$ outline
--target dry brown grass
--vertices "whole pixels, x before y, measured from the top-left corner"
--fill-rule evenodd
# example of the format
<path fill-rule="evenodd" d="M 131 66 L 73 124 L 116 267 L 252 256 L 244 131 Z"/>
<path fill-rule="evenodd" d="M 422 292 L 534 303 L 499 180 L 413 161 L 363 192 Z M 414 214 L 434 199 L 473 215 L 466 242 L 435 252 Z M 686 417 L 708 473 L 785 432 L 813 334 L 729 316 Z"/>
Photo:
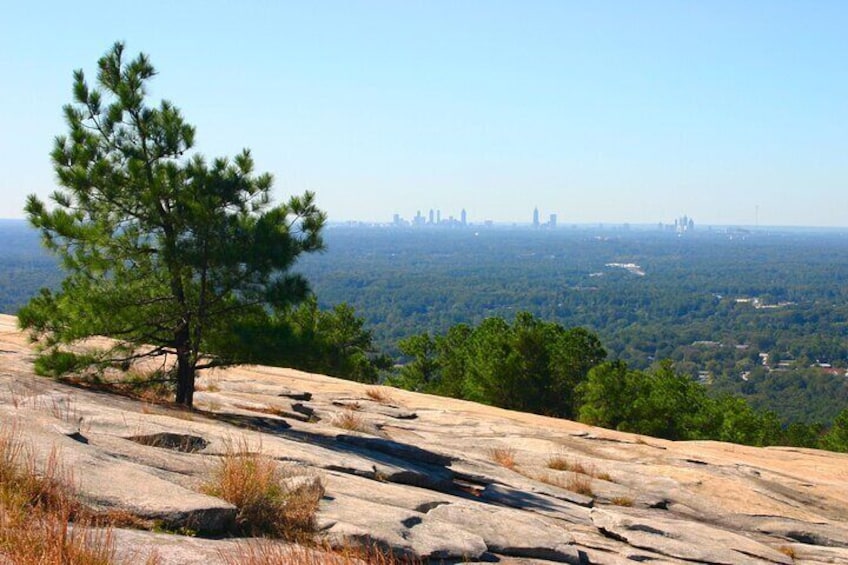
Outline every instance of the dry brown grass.
<path fill-rule="evenodd" d="M 572 473 L 566 480 L 564 485 L 566 489 L 586 496 L 593 496 L 594 494 L 591 487 L 591 478 L 588 474 Z"/>
<path fill-rule="evenodd" d="M 580 474 L 610 482 L 614 482 L 610 474 L 606 472 L 598 472 L 593 464 L 585 464 L 581 462 L 571 462 L 563 455 L 556 455 L 549 458 L 547 464 L 548 468 L 559 471 L 569 471 L 575 473 Z"/>
<path fill-rule="evenodd" d="M 581 461 L 573 464 L 570 470 L 574 473 L 590 476 L 590 477 L 595 475 L 595 469 L 593 465 L 584 465 Z"/>
<path fill-rule="evenodd" d="M 0 561 L 22 565 L 60 564 L 79 565 L 106 565 L 114 561 L 114 542 L 110 528 L 89 528 L 95 522 L 76 500 L 69 477 L 63 469 L 55 453 L 50 456 L 43 468 L 37 468 L 34 457 L 18 436 L 17 430 L 7 425 L 0 424 Z"/>
<path fill-rule="evenodd" d="M 389 391 L 384 387 L 371 387 L 366 390 L 366 396 L 370 399 L 376 402 L 383 404 L 394 404 L 394 399 Z"/>
<path fill-rule="evenodd" d="M 554 486 L 582 494 L 586 496 L 594 496 L 591 486 L 591 477 L 590 475 L 573 472 L 569 472 L 567 476 L 558 473 L 556 474 L 545 473 L 537 475 L 527 475 L 528 477 L 542 482 Z"/>
<path fill-rule="evenodd" d="M 323 549 L 284 544 L 265 539 L 258 539 L 239 544 L 235 550 L 220 554 L 223 560 L 228 565 L 414 565 L 423 563 L 419 560 L 398 558 L 389 553 L 372 546 L 364 548 L 350 548 L 338 550 Z"/>
<path fill-rule="evenodd" d="M 571 470 L 571 464 L 564 456 L 560 455 L 550 457 L 547 463 L 547 467 L 554 470 L 565 471 Z"/>
<path fill-rule="evenodd" d="M 784 545 L 779 547 L 778 546 L 778 551 L 789 557 L 794 560 L 796 559 L 796 552 L 794 548 L 790 546 Z"/>
<path fill-rule="evenodd" d="M 309 541 L 315 531 L 315 514 L 324 490 L 320 483 L 313 482 L 291 491 L 286 482 L 288 475 L 273 459 L 257 451 L 250 450 L 247 441 L 242 440 L 228 442 L 226 449 L 202 490 L 206 493 L 223 499 L 237 506 L 236 528 L 238 532 L 250 535 L 267 535 L 295 541 Z"/>
<path fill-rule="evenodd" d="M 331 421 L 333 426 L 348 430 L 369 433 L 369 428 L 364 419 L 364 418 L 353 409 L 348 408 L 334 415 Z"/>
<path fill-rule="evenodd" d="M 494 447 L 489 449 L 488 454 L 490 459 L 496 463 L 506 468 L 513 469 L 516 465 L 516 458 L 515 460 L 516 453 L 515 449 L 511 447 Z"/>
<path fill-rule="evenodd" d="M 611 503 L 614 505 L 624 507 L 632 507 L 634 503 L 633 499 L 629 497 L 625 496 L 619 496 L 611 499 Z"/>

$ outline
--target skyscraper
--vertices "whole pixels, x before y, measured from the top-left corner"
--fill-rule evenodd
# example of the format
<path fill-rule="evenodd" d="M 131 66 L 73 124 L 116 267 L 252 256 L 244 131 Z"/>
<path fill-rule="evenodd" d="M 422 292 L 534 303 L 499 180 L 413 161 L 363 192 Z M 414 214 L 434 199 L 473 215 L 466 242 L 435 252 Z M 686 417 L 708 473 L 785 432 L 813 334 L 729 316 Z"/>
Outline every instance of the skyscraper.
<path fill-rule="evenodd" d="M 540 225 L 539 216 L 539 212 L 538 207 L 535 207 L 533 213 L 533 227 L 537 229 Z"/>
<path fill-rule="evenodd" d="M 463 208 L 461 211 L 461 225 L 466 227 L 467 223 L 467 214 L 465 209 Z"/>

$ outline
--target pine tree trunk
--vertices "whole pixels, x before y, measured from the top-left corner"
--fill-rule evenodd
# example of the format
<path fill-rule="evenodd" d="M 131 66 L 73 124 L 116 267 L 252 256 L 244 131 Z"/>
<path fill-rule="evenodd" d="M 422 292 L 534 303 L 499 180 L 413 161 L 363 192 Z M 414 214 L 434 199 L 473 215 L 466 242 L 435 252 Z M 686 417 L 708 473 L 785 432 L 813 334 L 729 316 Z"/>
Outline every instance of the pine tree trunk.
<path fill-rule="evenodd" d="M 188 352 L 178 351 L 177 356 L 177 380 L 176 403 L 181 404 L 189 408 L 193 407 L 193 396 L 195 384 L 195 371 L 193 366 L 190 361 L 190 356 Z"/>

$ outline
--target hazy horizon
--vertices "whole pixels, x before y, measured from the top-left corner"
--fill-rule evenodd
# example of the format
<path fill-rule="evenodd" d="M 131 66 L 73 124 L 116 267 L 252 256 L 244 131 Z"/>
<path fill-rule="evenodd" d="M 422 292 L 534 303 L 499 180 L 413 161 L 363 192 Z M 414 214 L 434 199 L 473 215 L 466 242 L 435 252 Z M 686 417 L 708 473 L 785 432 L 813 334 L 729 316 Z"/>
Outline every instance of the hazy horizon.
<path fill-rule="evenodd" d="M 258 171 L 274 174 L 276 200 L 311 189 L 332 221 L 390 222 L 395 212 L 406 218 L 440 208 L 444 217 L 468 210 L 470 222 L 527 223 L 537 205 L 543 221 L 554 212 L 560 224 L 657 224 L 688 214 L 700 226 L 846 227 L 848 204 L 848 36 L 844 33 L 848 4 L 836 1 L 685 2 L 668 0 L 583 3 L 561 1 L 392 3 L 388 2 L 240 3 L 193 0 L 179 3 L 150 1 L 130 17 L 112 2 L 54 3 L 36 11 L 24 4 L 7 5 L 0 27 L 0 66 L 5 86 L 0 92 L 0 217 L 21 219 L 27 193 L 45 197 L 56 188 L 49 156 L 55 136 L 66 133 L 61 106 L 71 101 L 72 71 L 81 67 L 92 82 L 97 60 L 117 40 L 125 40 L 128 54 L 147 53 L 160 74 L 151 82 L 151 104 L 168 98 L 197 129 L 197 150 L 210 157 L 234 155 L 246 146 L 252 150 Z"/>

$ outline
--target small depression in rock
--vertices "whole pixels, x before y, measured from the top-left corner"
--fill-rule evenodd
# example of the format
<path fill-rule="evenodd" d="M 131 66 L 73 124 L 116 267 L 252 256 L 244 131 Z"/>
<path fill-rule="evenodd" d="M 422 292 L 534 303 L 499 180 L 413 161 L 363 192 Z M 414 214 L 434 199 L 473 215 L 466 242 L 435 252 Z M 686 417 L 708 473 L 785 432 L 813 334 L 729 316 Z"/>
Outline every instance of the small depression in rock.
<path fill-rule="evenodd" d="M 129 440 L 143 445 L 173 450 L 188 453 L 192 453 L 200 451 L 204 449 L 208 446 L 209 442 L 201 437 L 192 435 L 164 432 L 160 433 L 125 437 Z"/>

